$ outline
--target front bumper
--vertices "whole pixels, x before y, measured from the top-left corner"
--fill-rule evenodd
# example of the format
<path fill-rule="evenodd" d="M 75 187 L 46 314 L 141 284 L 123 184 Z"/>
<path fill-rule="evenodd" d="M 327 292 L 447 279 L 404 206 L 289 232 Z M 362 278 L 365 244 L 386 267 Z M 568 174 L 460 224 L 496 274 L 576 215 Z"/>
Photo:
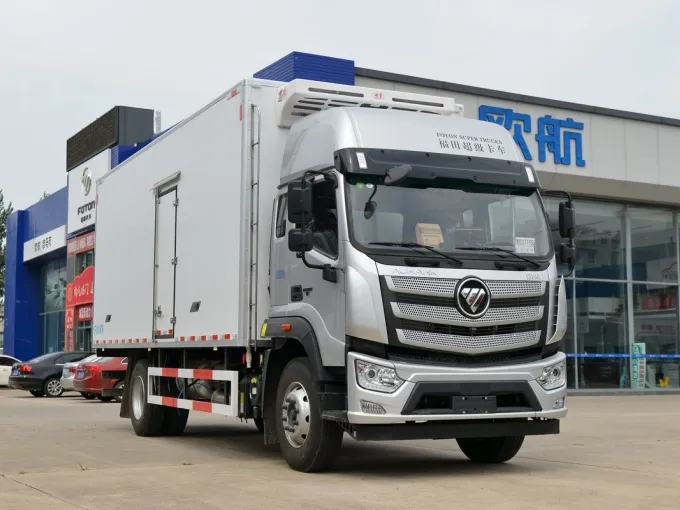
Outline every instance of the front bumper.
<path fill-rule="evenodd" d="M 432 421 L 483 420 L 526 419 L 534 418 L 559 419 L 567 415 L 566 384 L 557 389 L 546 391 L 537 381 L 546 367 L 567 359 L 561 351 L 553 356 L 533 363 L 475 368 L 422 365 L 388 361 L 350 351 L 347 362 L 348 392 L 348 405 L 347 420 L 352 424 L 389 424 Z M 440 415 L 437 411 L 417 409 L 418 400 L 427 395 L 444 396 L 459 395 L 463 396 L 496 395 L 518 395 L 525 400 L 525 406 L 500 406 L 492 412 L 461 414 L 443 410 Z M 390 394 L 364 389 L 358 384 L 355 369 L 356 359 L 394 368 L 400 378 L 406 381 L 394 393 Z M 363 412 L 361 401 L 379 405 L 385 412 L 380 414 Z M 561 407 L 553 408 L 561 403 Z"/>

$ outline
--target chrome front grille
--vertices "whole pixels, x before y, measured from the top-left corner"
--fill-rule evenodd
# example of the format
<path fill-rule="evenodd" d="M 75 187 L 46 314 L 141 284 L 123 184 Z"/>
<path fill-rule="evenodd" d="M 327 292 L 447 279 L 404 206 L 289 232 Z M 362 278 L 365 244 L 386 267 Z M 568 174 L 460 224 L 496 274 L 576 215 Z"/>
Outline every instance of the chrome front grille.
<path fill-rule="evenodd" d="M 540 339 L 540 331 L 535 331 L 478 337 L 472 337 L 456 335 L 450 335 L 398 329 L 397 335 L 401 343 L 415 347 L 435 349 L 445 351 L 468 354 L 478 354 L 518 349 L 532 346 L 538 343 Z"/>
<path fill-rule="evenodd" d="M 415 320 L 426 320 L 437 323 L 466 326 L 494 326 L 529 321 L 536 321 L 542 319 L 544 307 L 539 306 L 508 308 L 490 308 L 482 318 L 476 320 L 465 317 L 456 309 L 451 307 L 446 307 L 412 304 L 397 302 L 399 303 L 391 303 L 393 313 L 397 318 Z"/>
<path fill-rule="evenodd" d="M 385 281 L 392 294 L 387 311 L 396 319 L 397 338 L 402 344 L 414 347 L 464 354 L 482 354 L 520 349 L 536 346 L 540 342 L 542 329 L 553 311 L 546 297 L 547 281 L 507 280 L 485 281 L 491 295 L 491 306 L 485 314 L 478 319 L 467 318 L 458 311 L 455 304 L 455 290 L 459 280 L 423 277 L 387 276 Z"/>
<path fill-rule="evenodd" d="M 405 292 L 414 294 L 437 295 L 448 295 L 453 296 L 458 280 L 436 278 L 406 277 L 386 276 L 388 288 L 395 292 Z M 485 281 L 491 293 L 492 298 L 506 298 L 539 296 L 545 293 L 546 282 L 538 281 Z"/>

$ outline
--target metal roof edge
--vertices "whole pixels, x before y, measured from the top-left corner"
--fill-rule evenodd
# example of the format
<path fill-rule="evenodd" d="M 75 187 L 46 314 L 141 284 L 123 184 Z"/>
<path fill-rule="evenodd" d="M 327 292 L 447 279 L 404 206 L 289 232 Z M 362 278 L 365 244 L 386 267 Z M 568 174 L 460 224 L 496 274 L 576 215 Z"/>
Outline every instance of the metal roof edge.
<path fill-rule="evenodd" d="M 398 82 L 431 88 L 437 88 L 449 91 L 493 98 L 564 109 L 581 112 L 666 125 L 680 127 L 680 119 L 633 112 L 581 104 L 502 91 L 473 86 L 459 84 L 432 79 L 424 78 L 365 68 L 355 67 L 355 76 Z"/>

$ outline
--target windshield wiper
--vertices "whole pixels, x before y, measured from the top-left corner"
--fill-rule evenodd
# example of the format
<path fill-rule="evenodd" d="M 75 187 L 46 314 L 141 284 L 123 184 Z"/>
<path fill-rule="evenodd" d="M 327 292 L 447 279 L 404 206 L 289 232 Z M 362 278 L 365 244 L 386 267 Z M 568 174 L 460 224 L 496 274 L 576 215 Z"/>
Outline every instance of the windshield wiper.
<path fill-rule="evenodd" d="M 503 248 L 497 247 L 458 247 L 457 250 L 480 251 L 501 252 L 509 254 L 532 265 L 537 268 L 540 268 L 540 264 L 532 260 L 517 254 L 511 250 Z"/>
<path fill-rule="evenodd" d="M 429 246 L 417 243 L 384 242 L 370 242 L 369 245 L 387 246 L 394 247 L 403 247 L 413 249 L 422 249 L 427 250 L 440 256 L 455 262 L 462 265 L 463 261 L 459 259 L 446 254 L 436 249 Z"/>

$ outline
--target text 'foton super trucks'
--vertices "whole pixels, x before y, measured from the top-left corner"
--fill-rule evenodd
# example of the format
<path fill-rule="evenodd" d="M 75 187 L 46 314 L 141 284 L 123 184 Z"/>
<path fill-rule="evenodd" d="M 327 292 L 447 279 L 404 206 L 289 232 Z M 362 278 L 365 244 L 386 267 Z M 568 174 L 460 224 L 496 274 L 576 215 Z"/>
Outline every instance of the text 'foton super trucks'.
<path fill-rule="evenodd" d="M 129 357 L 121 410 L 140 436 L 182 434 L 191 410 L 253 420 L 268 444 L 279 444 L 284 459 L 297 471 L 318 471 L 332 466 L 345 432 L 357 440 L 435 439 L 456 438 L 463 452 L 475 462 L 506 462 L 518 452 L 526 435 L 559 433 L 559 419 L 566 415 L 566 356 L 557 348 L 566 330 L 566 294 L 560 270 L 574 266 L 574 209 L 568 194 L 559 206 L 560 245 L 553 238 L 534 167 L 522 161 L 510 133 L 497 124 L 467 119 L 453 99 L 300 80 L 287 83 L 248 79 L 171 129 L 110 172 L 97 183 L 94 345 L 98 352 Z"/>

